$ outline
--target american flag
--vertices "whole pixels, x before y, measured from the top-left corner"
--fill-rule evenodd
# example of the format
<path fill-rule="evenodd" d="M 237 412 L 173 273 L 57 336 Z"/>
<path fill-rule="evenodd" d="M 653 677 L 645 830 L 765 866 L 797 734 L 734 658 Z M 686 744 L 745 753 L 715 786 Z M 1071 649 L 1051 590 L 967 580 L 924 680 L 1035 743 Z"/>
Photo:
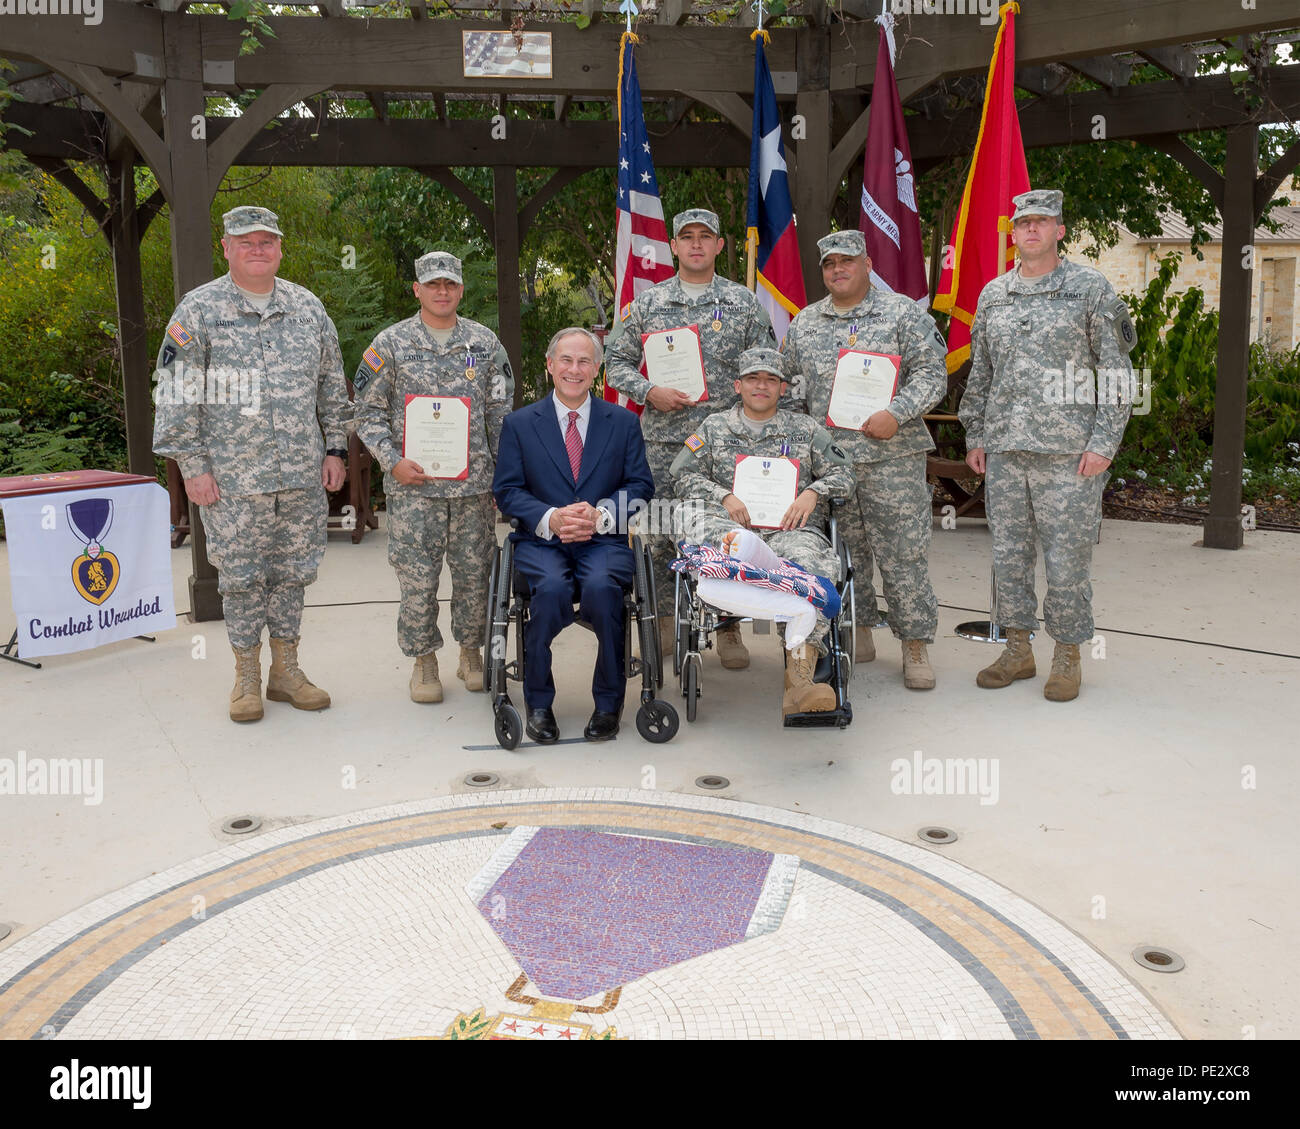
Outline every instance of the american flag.
<path fill-rule="evenodd" d="M 634 298 L 648 287 L 673 277 L 672 256 L 649 143 L 642 113 L 642 99 L 636 73 L 633 44 L 625 33 L 620 44 L 620 78 L 618 108 L 620 132 L 617 180 L 618 187 L 615 303 L 616 317 L 622 319 Z M 640 414 L 642 407 L 607 385 L 604 394 L 607 401 L 621 404 Z"/>

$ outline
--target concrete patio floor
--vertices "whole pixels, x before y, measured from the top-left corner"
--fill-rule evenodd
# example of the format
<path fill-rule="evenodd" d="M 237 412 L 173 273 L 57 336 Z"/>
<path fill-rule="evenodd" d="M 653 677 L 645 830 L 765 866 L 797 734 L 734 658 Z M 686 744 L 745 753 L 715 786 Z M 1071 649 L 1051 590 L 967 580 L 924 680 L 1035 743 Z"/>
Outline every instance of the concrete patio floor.
<path fill-rule="evenodd" d="M 846 731 L 783 731 L 779 713 L 781 668 L 774 634 L 748 639 L 755 660 L 747 672 L 724 672 L 712 654 L 705 658 L 698 720 L 665 746 L 643 743 L 631 723 L 633 696 L 618 740 L 502 750 L 495 745 L 489 702 L 454 679 L 455 648 L 441 652 L 446 701 L 419 707 L 407 698 L 408 663 L 395 644 L 397 584 L 387 562 L 383 527 L 356 546 L 334 534 L 303 621 L 302 666 L 333 698 L 333 708 L 315 715 L 270 702 L 263 722 L 237 727 L 225 718 L 233 666 L 222 623 L 180 624 L 151 643 L 130 640 L 86 653 L 46 658 L 40 671 L 0 662 L 1 757 L 97 757 L 105 762 L 102 804 L 66 796 L 0 796 L 0 921 L 13 925 L 0 956 L 40 928 L 102 896 L 232 843 L 220 826 L 229 816 L 256 814 L 264 834 L 372 809 L 472 792 L 463 777 L 476 769 L 500 775 L 499 800 L 520 789 L 613 789 L 702 796 L 694 780 L 708 772 L 729 778 L 730 788 L 712 795 L 873 832 L 985 876 L 1082 937 L 1153 1001 L 1184 1038 L 1294 1038 L 1300 1034 L 1300 977 L 1291 958 L 1300 924 L 1300 852 L 1286 828 L 1300 790 L 1300 537 L 1252 531 L 1238 553 L 1203 550 L 1195 527 L 1107 521 L 1094 560 L 1095 616 L 1105 646 L 1084 657 L 1083 693 L 1074 704 L 1047 703 L 1040 694 L 1052 651 L 1045 635 L 1035 642 L 1040 676 L 1000 691 L 979 690 L 973 678 L 995 649 L 956 637 L 955 625 L 987 614 L 989 535 L 983 522 L 962 521 L 955 530 L 934 529 L 930 571 L 942 607 L 932 656 L 939 687 L 925 694 L 903 689 L 899 648 L 884 628 L 874 633 L 880 658 L 854 672 L 854 722 Z M 563 737 L 579 737 L 588 712 L 593 638 L 571 629 L 557 643 L 557 713 Z M 996 776 L 996 794 L 929 794 L 906 778 L 917 758 L 980 758 Z M 1143 970 L 1129 955 L 1137 945 L 1164 945 L 1187 961 L 1176 975 Z M 172 553 L 178 611 L 187 607 L 188 545 Z M 949 846 L 923 846 L 916 834 L 926 824 L 952 828 L 960 837 Z M 0 629 L 10 630 L 8 561 L 0 542 Z"/>

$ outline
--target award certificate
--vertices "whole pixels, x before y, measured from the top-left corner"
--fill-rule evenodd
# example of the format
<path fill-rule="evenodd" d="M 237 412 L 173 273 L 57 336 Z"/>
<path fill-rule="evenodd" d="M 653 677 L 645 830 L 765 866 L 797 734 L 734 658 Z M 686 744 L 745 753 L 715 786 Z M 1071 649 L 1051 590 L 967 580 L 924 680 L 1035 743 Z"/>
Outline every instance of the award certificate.
<path fill-rule="evenodd" d="M 686 326 L 642 335 L 643 351 L 646 375 L 652 385 L 680 390 L 697 403 L 708 399 L 698 325 Z"/>
<path fill-rule="evenodd" d="M 470 399 L 466 397 L 442 397 L 435 395 L 408 395 L 405 404 L 405 424 L 403 442 L 403 457 L 412 459 L 422 467 L 425 474 L 434 478 L 459 480 L 468 479 L 468 457 L 470 422 Z"/>
<path fill-rule="evenodd" d="M 873 413 L 888 407 L 897 389 L 901 357 L 842 348 L 837 365 L 826 420 L 828 426 L 859 431 Z"/>
<path fill-rule="evenodd" d="M 775 529 L 781 527 L 783 517 L 796 498 L 799 475 L 799 461 L 791 458 L 738 455 L 736 459 L 732 493 L 743 502 L 750 515 L 751 526 L 755 528 Z"/>

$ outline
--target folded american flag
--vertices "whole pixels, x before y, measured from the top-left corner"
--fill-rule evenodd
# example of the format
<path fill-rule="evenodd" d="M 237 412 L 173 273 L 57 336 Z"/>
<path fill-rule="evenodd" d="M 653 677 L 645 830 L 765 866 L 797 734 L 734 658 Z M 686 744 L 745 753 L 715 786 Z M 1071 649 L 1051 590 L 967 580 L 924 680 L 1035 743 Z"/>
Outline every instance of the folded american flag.
<path fill-rule="evenodd" d="M 832 618 L 840 612 L 841 597 L 829 579 L 808 572 L 790 560 L 782 558 L 780 568 L 767 569 L 730 557 L 712 546 L 681 542 L 678 546 L 682 556 L 670 562 L 670 567 L 679 572 L 691 571 L 703 578 L 743 581 L 773 590 L 792 594 L 807 600 L 828 618 Z"/>

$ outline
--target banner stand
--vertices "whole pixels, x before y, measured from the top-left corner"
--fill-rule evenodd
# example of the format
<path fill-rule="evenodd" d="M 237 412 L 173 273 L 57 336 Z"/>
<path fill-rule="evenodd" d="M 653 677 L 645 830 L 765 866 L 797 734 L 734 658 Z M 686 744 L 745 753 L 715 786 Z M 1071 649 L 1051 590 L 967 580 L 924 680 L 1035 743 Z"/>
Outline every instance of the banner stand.
<path fill-rule="evenodd" d="M 35 669 L 42 669 L 44 664 L 23 659 L 17 655 L 17 628 L 15 627 L 10 639 L 0 651 L 0 658 Z M 150 642 L 156 642 L 156 637 L 148 635 L 138 635 L 133 638 Z"/>

